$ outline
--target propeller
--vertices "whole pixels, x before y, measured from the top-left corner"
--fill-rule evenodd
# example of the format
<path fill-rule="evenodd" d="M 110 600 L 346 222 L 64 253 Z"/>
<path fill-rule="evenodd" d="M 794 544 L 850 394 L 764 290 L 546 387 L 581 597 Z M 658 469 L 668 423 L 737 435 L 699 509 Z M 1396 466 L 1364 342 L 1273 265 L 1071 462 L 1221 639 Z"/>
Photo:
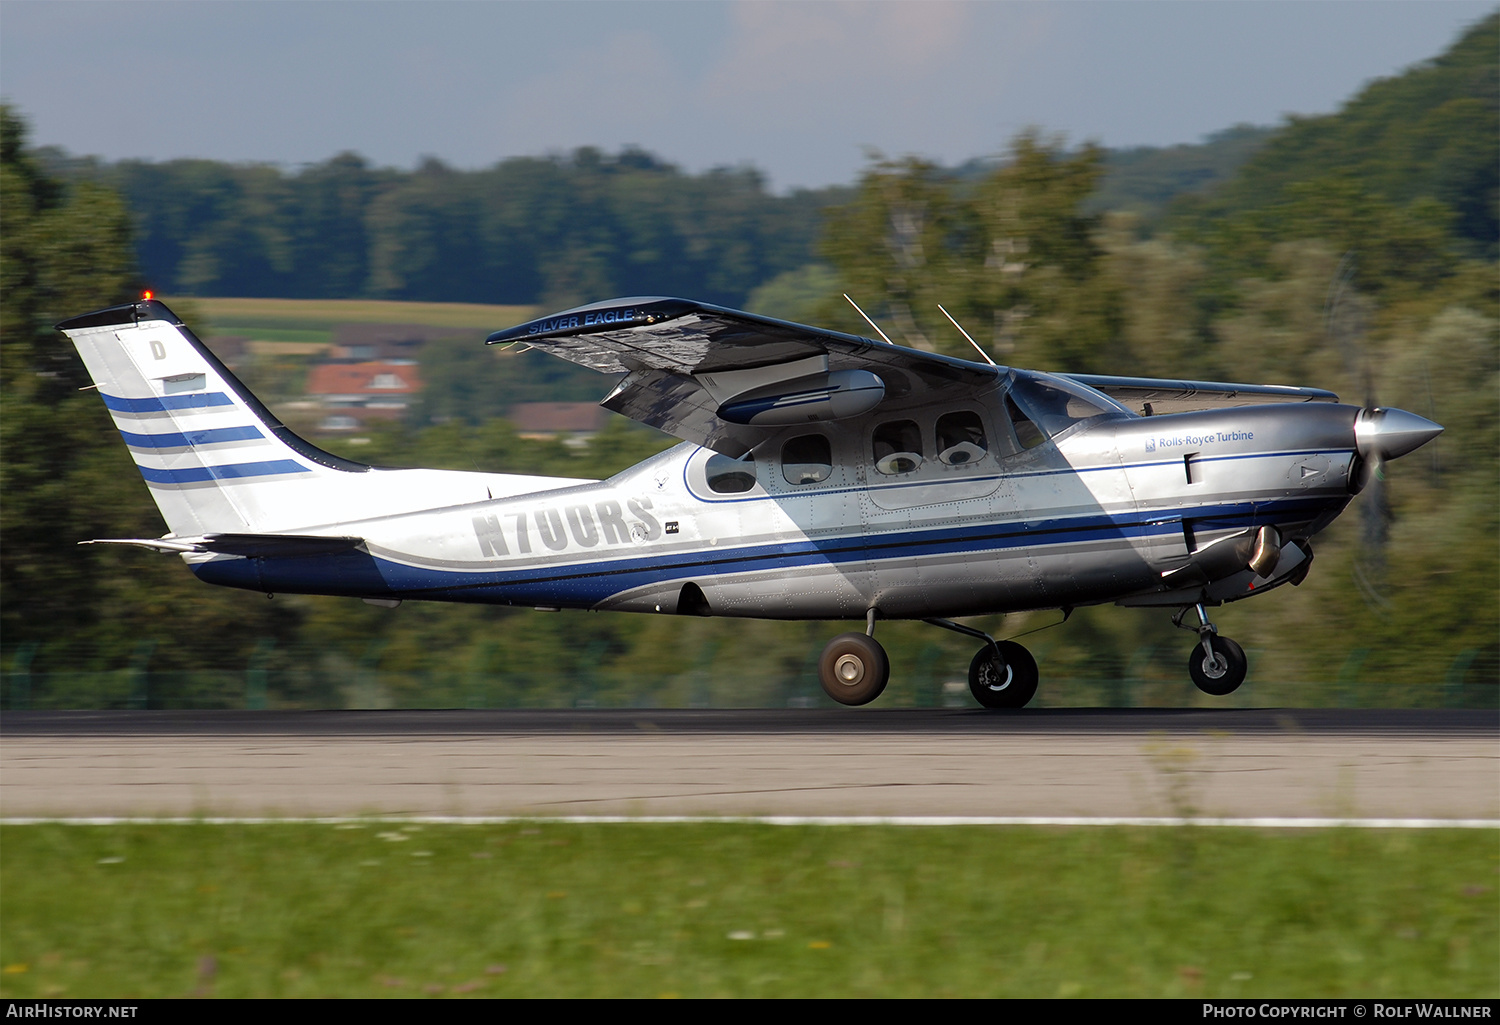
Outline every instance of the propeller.
<path fill-rule="evenodd" d="M 1360 508 L 1360 546 L 1354 561 L 1353 575 L 1368 605 L 1384 607 L 1389 604 L 1379 591 L 1385 568 L 1384 550 L 1394 518 L 1386 486 L 1385 463 L 1414 450 L 1439 435 L 1444 428 L 1430 420 L 1401 409 L 1384 408 L 1379 405 L 1365 337 L 1370 302 L 1353 288 L 1356 265 L 1353 252 L 1346 253 L 1340 261 L 1325 306 L 1326 332 L 1338 347 L 1350 380 L 1363 383 L 1364 405 L 1355 422 L 1355 439 L 1359 462 L 1355 487 L 1362 492 Z"/>

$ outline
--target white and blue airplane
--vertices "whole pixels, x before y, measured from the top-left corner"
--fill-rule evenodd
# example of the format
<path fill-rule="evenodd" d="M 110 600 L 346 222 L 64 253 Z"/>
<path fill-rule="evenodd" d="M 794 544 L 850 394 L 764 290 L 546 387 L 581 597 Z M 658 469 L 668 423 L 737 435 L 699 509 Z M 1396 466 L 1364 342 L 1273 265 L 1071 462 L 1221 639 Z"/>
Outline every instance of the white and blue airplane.
<path fill-rule="evenodd" d="M 1404 410 L 1347 406 L 1322 389 L 1041 373 L 970 361 L 686 300 L 646 296 L 587 305 L 490 335 L 489 343 L 521 343 L 620 378 L 601 405 L 686 441 L 606 480 L 368 466 L 320 450 L 285 427 L 163 303 L 149 298 L 72 318 L 57 325 L 75 344 L 168 525 L 162 538 L 100 540 L 179 554 L 202 581 L 256 591 L 349 596 L 390 607 L 409 600 L 796 620 L 863 619 L 866 629 L 835 636 L 820 657 L 820 683 L 833 700 L 853 706 L 875 700 L 887 683 L 890 663 L 874 635 L 880 619 L 918 619 L 984 640 L 968 672 L 972 694 L 986 708 L 1024 707 L 1038 688 L 1038 666 L 1023 646 L 953 622 L 956 617 L 1106 604 L 1176 608 L 1175 624 L 1197 611 L 1189 675 L 1205 693 L 1227 695 L 1243 682 L 1248 664 L 1240 645 L 1217 634 L 1205 609 L 1302 582 L 1314 557 L 1310 539 L 1339 515 L 1379 462 L 1411 451 L 1442 432 L 1439 425 Z"/>

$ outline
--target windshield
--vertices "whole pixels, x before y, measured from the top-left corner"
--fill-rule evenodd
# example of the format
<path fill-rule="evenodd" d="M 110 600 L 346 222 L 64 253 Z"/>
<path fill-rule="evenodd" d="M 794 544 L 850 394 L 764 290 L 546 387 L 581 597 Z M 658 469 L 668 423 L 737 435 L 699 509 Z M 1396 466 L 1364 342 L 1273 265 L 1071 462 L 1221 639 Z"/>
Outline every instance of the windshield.
<path fill-rule="evenodd" d="M 1037 372 L 1018 372 L 1014 373 L 1010 392 L 1011 400 L 1049 437 L 1053 437 L 1079 422 L 1103 415 L 1131 415 L 1129 411 L 1101 392 L 1071 380 Z"/>

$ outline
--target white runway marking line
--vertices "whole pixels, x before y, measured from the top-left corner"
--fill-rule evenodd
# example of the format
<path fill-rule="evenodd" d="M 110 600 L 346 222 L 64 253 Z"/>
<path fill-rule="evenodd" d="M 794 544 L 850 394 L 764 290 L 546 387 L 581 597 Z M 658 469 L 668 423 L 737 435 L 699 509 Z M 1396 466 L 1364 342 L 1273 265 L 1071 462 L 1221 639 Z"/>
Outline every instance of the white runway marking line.
<path fill-rule="evenodd" d="M 32 817 L 0 818 L 0 826 L 55 824 L 88 826 L 153 825 L 385 824 L 389 823 L 475 825 L 522 823 L 581 824 L 752 824 L 786 826 L 1207 826 L 1276 829 L 1295 828 L 1432 829 L 1500 829 L 1500 819 L 1331 818 L 1301 817 L 1255 817 L 1233 818 L 1034 816 L 996 817 L 966 816 L 621 816 L 374 816 L 288 817 L 86 817 L 66 818 Z"/>

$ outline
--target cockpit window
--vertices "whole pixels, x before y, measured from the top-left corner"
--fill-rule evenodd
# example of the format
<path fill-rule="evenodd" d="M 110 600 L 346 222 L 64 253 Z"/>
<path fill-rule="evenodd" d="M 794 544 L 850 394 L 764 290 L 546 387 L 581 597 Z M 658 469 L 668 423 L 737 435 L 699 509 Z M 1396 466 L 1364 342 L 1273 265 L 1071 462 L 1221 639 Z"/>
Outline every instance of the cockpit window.
<path fill-rule="evenodd" d="M 705 476 L 710 489 L 719 494 L 735 494 L 749 491 L 756 485 L 755 462 L 747 456 L 738 460 L 722 454 L 716 453 L 709 457 L 705 465 Z"/>
<path fill-rule="evenodd" d="M 1026 374 L 1015 376 L 1007 401 L 1007 407 L 1022 447 L 1029 448 L 1041 443 L 1031 432 L 1039 431 L 1046 437 L 1055 436 L 1075 423 L 1102 415 L 1128 412 L 1102 393 L 1067 380 L 1049 376 Z"/>
<path fill-rule="evenodd" d="M 1006 409 L 1018 441 L 1022 449 L 1029 449 L 1034 448 L 1044 443 L 1046 439 L 1040 429 L 1019 408 L 1011 396 L 1007 395 L 1005 402 Z"/>
<path fill-rule="evenodd" d="M 936 425 L 938 460 L 947 466 L 956 466 L 971 463 L 984 457 L 988 450 L 983 424 L 977 413 L 970 411 L 947 413 L 939 418 Z"/>
<path fill-rule="evenodd" d="M 781 455 L 783 476 L 789 484 L 798 485 L 821 482 L 829 478 L 832 472 L 831 445 L 824 435 L 813 434 L 792 438 L 783 445 Z"/>
<path fill-rule="evenodd" d="M 876 428 L 872 440 L 875 466 L 878 472 L 888 475 L 895 475 L 909 473 L 919 468 L 923 461 L 920 429 L 915 422 L 908 420 L 887 422 Z"/>

